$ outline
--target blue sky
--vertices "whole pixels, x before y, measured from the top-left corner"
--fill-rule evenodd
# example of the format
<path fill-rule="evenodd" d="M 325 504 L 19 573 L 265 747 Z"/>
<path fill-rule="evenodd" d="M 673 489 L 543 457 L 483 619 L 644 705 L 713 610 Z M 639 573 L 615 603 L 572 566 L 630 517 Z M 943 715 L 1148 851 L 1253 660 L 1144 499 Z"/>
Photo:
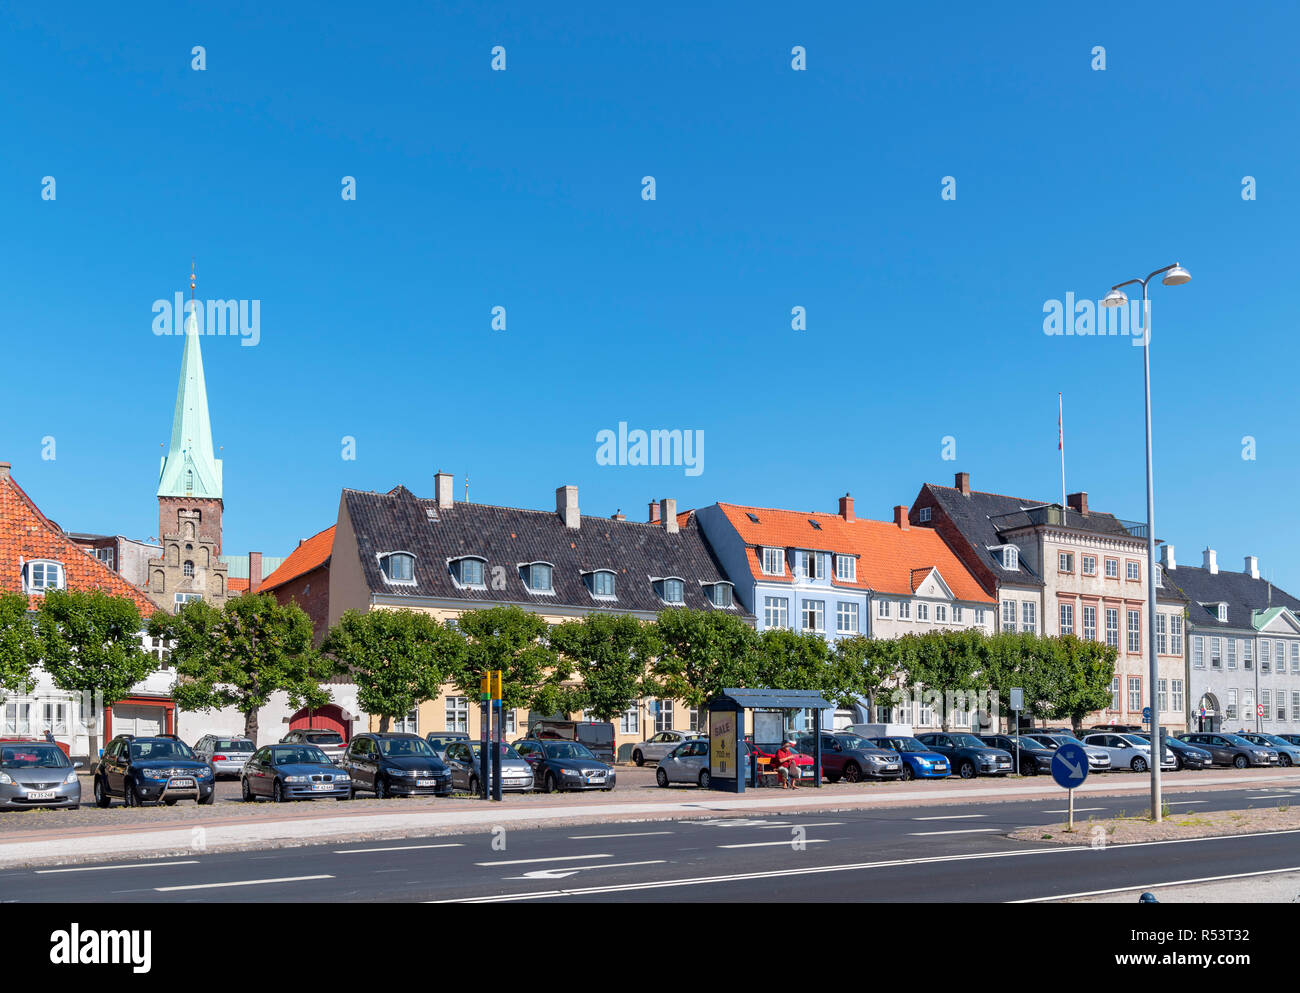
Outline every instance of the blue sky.
<path fill-rule="evenodd" d="M 1254 553 L 1278 583 L 1300 593 L 1293 277 L 1297 254 L 1295 5 L 1223 6 L 1094 4 L 1071 14 L 1029 4 L 893 6 L 881 4 L 559 5 L 448 3 L 267 9 L 263 5 L 7 8 L 0 16 L 5 155 L 0 157 L 5 335 L 0 457 L 48 514 L 70 529 L 152 536 L 160 443 L 168 437 L 182 340 L 152 334 L 152 303 L 183 289 L 196 256 L 200 297 L 261 300 L 260 345 L 209 336 L 203 343 L 214 436 L 225 462 L 225 551 L 280 554 L 335 520 L 341 487 L 430 493 L 436 469 L 469 476 L 474 501 L 552 508 L 556 485 L 577 484 L 584 513 L 643 515 L 649 499 L 673 495 L 683 508 L 721 500 L 826 511 L 851 490 L 860 515 L 884 518 L 926 483 L 969 470 L 977 489 L 1058 500 L 1057 391 L 1064 392 L 1068 489 L 1087 489 L 1092 506 L 1134 519 L 1145 517 L 1141 350 L 1125 338 L 1049 337 L 1042 332 L 1046 300 L 1102 297 L 1111 284 L 1179 260 L 1194 274 L 1187 287 L 1152 289 L 1158 533 L 1191 565 L 1210 544 L 1228 569 Z M 597 465 L 595 435 L 618 425 L 703 431 L 705 470 Z M 507 71 L 490 71 L 492 46 L 506 47 Z M 507 308 L 507 331 L 490 329 L 492 307 Z M 807 308 L 807 331 L 790 329 L 793 306 Z M 807 71 L 791 70 L 793 46 L 807 48 Z M 193 45 L 206 47 L 206 71 L 190 69 Z M 1256 177 L 1258 200 L 1242 200 L 1242 177 Z M 339 197 L 347 175 L 358 180 L 355 203 Z M 56 177 L 57 200 L 40 199 L 45 175 Z M 940 199 L 943 176 L 956 178 L 956 200 Z M 641 199 L 644 175 L 655 176 L 657 200 Z M 1091 69 L 1093 46 L 1106 47 L 1106 70 Z M 341 459 L 343 436 L 356 438 L 356 460 Z M 56 438 L 56 460 L 40 458 L 45 436 Z M 956 438 L 957 460 L 942 459 L 944 437 Z M 1256 459 L 1242 460 L 1243 436 L 1255 438 Z"/>

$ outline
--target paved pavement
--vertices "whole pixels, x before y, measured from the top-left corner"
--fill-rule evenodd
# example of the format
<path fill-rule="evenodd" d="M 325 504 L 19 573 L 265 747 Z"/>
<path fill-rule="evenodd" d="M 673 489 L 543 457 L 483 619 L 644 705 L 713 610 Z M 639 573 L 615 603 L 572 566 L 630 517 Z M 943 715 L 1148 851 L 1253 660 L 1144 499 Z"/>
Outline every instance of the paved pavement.
<path fill-rule="evenodd" d="M 967 801 L 959 806 L 863 807 L 831 813 L 790 810 L 768 815 L 709 816 L 696 809 L 693 818 L 518 830 L 504 823 L 450 836 L 441 832 L 382 842 L 333 841 L 276 851 L 215 852 L 194 850 L 170 857 L 66 866 L 0 870 L 0 894 L 14 901 L 173 902 L 423 901 L 428 900 L 671 902 L 718 900 L 755 902 L 818 901 L 952 902 L 1068 899 L 1248 873 L 1300 873 L 1300 831 L 1235 838 L 1212 838 L 1104 848 L 1040 846 L 1011 841 L 1006 834 L 1022 826 L 1059 823 L 1062 798 L 1052 795 L 998 802 Z M 1261 789 L 1171 793 L 1171 801 L 1204 809 L 1229 809 L 1276 802 Z M 1132 808 L 1131 798 L 1096 796 L 1083 805 L 1102 817 Z"/>

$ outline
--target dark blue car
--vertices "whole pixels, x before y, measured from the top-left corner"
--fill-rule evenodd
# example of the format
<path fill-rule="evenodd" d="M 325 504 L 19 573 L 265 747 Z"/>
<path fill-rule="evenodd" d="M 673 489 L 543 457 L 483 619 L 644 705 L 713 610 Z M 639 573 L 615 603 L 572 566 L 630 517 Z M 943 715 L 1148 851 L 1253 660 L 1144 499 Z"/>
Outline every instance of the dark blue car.
<path fill-rule="evenodd" d="M 947 757 L 931 750 L 916 738 L 908 736 L 887 736 L 870 739 L 877 747 L 893 750 L 900 755 L 903 765 L 902 779 L 911 781 L 916 778 L 944 778 L 951 774 L 951 766 Z"/>
<path fill-rule="evenodd" d="M 303 744 L 277 744 L 261 747 L 245 764 L 241 773 L 241 792 L 244 801 L 252 801 L 261 796 L 267 796 L 276 802 L 331 797 L 341 800 L 351 798 L 352 786 L 349 774 L 333 763 L 318 746 Z"/>

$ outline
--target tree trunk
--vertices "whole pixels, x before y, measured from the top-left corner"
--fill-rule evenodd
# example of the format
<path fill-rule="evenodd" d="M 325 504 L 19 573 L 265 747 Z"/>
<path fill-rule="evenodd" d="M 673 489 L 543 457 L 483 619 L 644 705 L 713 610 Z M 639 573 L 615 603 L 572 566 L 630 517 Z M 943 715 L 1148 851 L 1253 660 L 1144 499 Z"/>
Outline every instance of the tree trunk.
<path fill-rule="evenodd" d="M 379 732 L 384 733 L 388 731 L 390 724 L 390 715 L 385 714 L 380 716 L 380 723 Z"/>
<path fill-rule="evenodd" d="M 258 739 L 259 723 L 259 714 L 257 708 L 254 708 L 245 713 L 245 736 L 254 743 L 255 748 L 259 745 Z"/>

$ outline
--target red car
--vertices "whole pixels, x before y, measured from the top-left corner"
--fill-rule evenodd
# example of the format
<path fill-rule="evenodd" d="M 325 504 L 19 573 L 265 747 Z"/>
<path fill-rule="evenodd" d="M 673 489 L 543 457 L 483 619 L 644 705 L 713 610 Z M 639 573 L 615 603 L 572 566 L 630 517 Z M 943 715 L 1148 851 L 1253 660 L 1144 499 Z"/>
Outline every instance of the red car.
<path fill-rule="evenodd" d="M 761 774 L 764 769 L 774 772 L 777 766 L 776 753 L 779 749 L 768 751 L 769 746 L 757 746 L 751 742 L 747 742 L 753 753 L 760 761 L 759 768 Z M 813 778 L 813 756 L 795 750 L 793 760 L 799 771 L 800 782 L 811 782 Z"/>

